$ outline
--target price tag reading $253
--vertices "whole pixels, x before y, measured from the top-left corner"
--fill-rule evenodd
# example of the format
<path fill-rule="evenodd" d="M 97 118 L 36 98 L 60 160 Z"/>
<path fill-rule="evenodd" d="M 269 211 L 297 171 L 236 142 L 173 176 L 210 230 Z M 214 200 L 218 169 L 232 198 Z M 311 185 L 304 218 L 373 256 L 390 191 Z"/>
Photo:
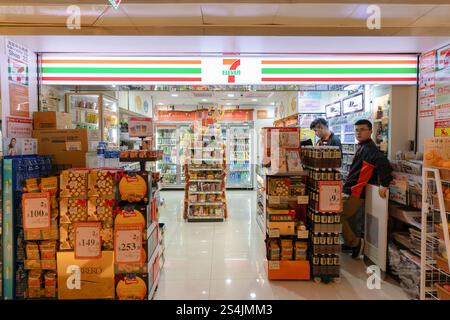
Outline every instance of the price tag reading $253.
<path fill-rule="evenodd" d="M 115 257 L 116 263 L 142 263 L 142 225 L 116 225 L 115 232 L 115 242 L 114 246 L 115 252 Z"/>

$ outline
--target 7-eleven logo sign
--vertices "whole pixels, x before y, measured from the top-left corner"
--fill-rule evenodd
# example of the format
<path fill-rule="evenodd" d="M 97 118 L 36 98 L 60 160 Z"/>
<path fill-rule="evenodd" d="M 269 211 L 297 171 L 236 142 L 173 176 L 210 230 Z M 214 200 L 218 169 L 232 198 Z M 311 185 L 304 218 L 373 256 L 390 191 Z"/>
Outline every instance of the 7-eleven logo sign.
<path fill-rule="evenodd" d="M 228 77 L 228 83 L 235 83 L 235 77 L 236 75 L 240 75 L 240 70 L 237 70 L 237 69 L 240 65 L 240 59 L 223 59 L 223 65 L 228 66 L 229 66 L 229 69 L 227 70 L 223 70 L 222 73 L 223 75 L 227 75 Z"/>
<path fill-rule="evenodd" d="M 122 0 L 109 0 L 109 1 L 114 8 L 114 9 L 118 9 L 119 6 Z"/>

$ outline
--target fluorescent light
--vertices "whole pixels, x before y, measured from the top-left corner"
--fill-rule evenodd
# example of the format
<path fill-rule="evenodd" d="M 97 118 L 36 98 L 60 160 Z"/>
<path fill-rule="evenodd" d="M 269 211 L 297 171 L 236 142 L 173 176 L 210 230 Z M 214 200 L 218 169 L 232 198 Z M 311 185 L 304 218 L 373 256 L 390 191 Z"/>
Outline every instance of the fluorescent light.
<path fill-rule="evenodd" d="M 173 97 L 178 97 L 178 94 L 174 93 L 170 95 Z"/>
<path fill-rule="evenodd" d="M 275 102 L 271 102 L 270 105 L 274 106 L 275 104 Z"/>
<path fill-rule="evenodd" d="M 232 104 L 228 102 L 227 101 L 226 105 L 229 106 Z"/>
<path fill-rule="evenodd" d="M 250 292 L 250 297 L 253 299 L 257 298 L 256 297 L 256 295 L 253 291 L 251 294 Z"/>
<path fill-rule="evenodd" d="M 158 105 L 164 105 L 164 103 L 160 102 L 159 101 Z"/>
<path fill-rule="evenodd" d="M 236 96 L 232 93 L 228 94 L 228 97 L 232 97 Z"/>
<path fill-rule="evenodd" d="M 200 100 L 203 102 L 207 102 L 209 100 L 205 99 Z"/>
<path fill-rule="evenodd" d="M 256 102 L 259 100 L 255 98 L 254 98 L 252 99 L 251 100 L 251 101 Z"/>
<path fill-rule="evenodd" d="M 226 278 L 226 283 L 229 284 L 231 284 L 232 280 L 228 278 L 227 280 Z"/>

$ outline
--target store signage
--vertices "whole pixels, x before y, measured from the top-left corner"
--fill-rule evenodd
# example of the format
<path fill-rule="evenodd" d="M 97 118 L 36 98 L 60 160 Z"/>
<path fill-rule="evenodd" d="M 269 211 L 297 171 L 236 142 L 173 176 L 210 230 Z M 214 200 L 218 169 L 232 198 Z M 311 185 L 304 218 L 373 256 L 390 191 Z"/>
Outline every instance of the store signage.
<path fill-rule="evenodd" d="M 134 263 L 142 263 L 142 224 L 137 224 L 135 225 L 116 225 L 115 228 L 114 242 L 115 256 L 115 262 L 119 264 Z"/>
<path fill-rule="evenodd" d="M 342 181 L 319 181 L 319 212 L 338 212 L 342 211 Z"/>
<path fill-rule="evenodd" d="M 436 51 L 434 50 L 425 53 L 420 56 L 419 61 L 419 68 L 420 72 L 419 81 L 419 102 L 418 100 L 419 117 L 423 118 L 426 117 L 431 117 L 434 115 L 435 93 L 435 73 L 436 55 Z"/>
<path fill-rule="evenodd" d="M 268 229 L 269 237 L 270 238 L 279 238 L 280 236 L 280 230 L 278 229 Z"/>
<path fill-rule="evenodd" d="M 437 50 L 436 51 L 436 55 L 437 61 L 436 70 L 450 69 L 450 44 L 444 47 Z"/>
<path fill-rule="evenodd" d="M 9 84 L 10 111 L 11 116 L 25 117 L 29 117 L 29 93 L 28 86 L 14 83 L 15 82 L 10 81 Z"/>
<path fill-rule="evenodd" d="M 271 56 L 255 57 L 251 56 L 183 57 L 146 57 L 124 56 L 120 57 L 96 56 L 76 56 L 64 54 L 43 54 L 41 62 L 42 72 L 42 84 L 47 85 L 82 84 L 86 85 L 113 84 L 119 85 L 148 84 L 177 84 L 201 86 L 206 85 L 223 85 L 234 84 L 238 85 L 295 84 L 331 83 L 336 84 L 350 84 L 354 83 L 363 84 L 375 83 L 384 84 L 416 84 L 417 78 L 417 55 L 341 55 L 337 56 L 321 55 L 306 55 L 283 57 Z"/>
<path fill-rule="evenodd" d="M 16 138 L 31 138 L 32 135 L 33 125 L 32 119 L 27 119 L 11 117 L 7 117 L 6 119 L 7 123 L 7 137 Z"/>
<path fill-rule="evenodd" d="M 117 10 L 118 9 L 120 4 L 122 0 L 109 0 L 110 3 L 114 8 L 115 9 Z"/>
<path fill-rule="evenodd" d="M 23 228 L 25 231 L 36 230 L 49 230 L 51 226 L 50 205 L 50 193 L 46 192 L 41 193 L 24 193 L 22 196 L 23 224 Z"/>
<path fill-rule="evenodd" d="M 132 137 L 149 137 L 153 136 L 153 120 L 152 118 L 142 117 L 129 117 L 128 120 L 129 136 Z"/>
<path fill-rule="evenodd" d="M 101 257 L 101 238 L 100 234 L 101 226 L 101 222 L 79 222 L 74 224 L 74 231 L 75 235 L 74 244 L 75 259 L 95 259 Z"/>
<path fill-rule="evenodd" d="M 309 196 L 305 195 L 307 196 L 298 196 L 297 199 L 297 204 L 308 204 L 309 202 Z"/>
<path fill-rule="evenodd" d="M 29 82 L 28 71 L 28 64 L 29 52 L 27 48 L 8 39 L 6 41 L 6 51 L 8 59 L 8 82 L 9 96 L 10 110 L 9 114 L 13 116 L 29 118 L 29 90 L 28 86 Z"/>
<path fill-rule="evenodd" d="M 20 62 L 27 64 L 28 62 L 28 49 L 24 46 L 8 39 L 6 41 L 6 45 L 7 55 L 8 57 Z"/>

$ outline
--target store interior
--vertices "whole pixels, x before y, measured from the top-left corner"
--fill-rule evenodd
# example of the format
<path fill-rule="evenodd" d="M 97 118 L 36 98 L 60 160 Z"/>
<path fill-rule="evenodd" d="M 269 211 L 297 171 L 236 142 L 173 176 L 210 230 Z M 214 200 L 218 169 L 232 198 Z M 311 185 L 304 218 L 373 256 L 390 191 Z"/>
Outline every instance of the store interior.
<path fill-rule="evenodd" d="M 48 109 L 72 113 L 72 125 L 78 128 L 99 128 L 98 117 L 89 118 L 89 112 L 79 107 L 89 105 L 89 101 L 101 101 L 113 114 L 103 112 L 106 116 L 103 128 L 105 140 L 122 149 L 139 149 L 140 138 L 130 138 L 128 131 L 128 118 L 135 116 L 154 118 L 155 137 L 153 142 L 156 149 L 163 151 L 163 156 L 153 168 L 161 174 L 161 195 L 160 222 L 165 224 L 163 266 L 154 299 L 409 299 L 408 295 L 391 276 L 385 276 L 382 282 L 383 290 L 372 290 L 366 286 L 368 261 L 354 261 L 347 252 L 341 253 L 341 278 L 330 283 L 302 281 L 274 281 L 269 279 L 264 264 L 266 258 L 266 223 L 264 215 L 258 207 L 258 176 L 262 175 L 263 144 L 262 127 L 300 127 L 301 141 L 318 142 L 309 124 L 318 117 L 326 118 L 331 129 L 343 143 L 343 154 L 341 172 L 344 180 L 355 151 L 354 123 L 359 119 L 370 119 L 374 124 L 373 138 L 380 150 L 393 160 L 398 151 L 414 153 L 414 145 L 409 142 L 414 140 L 415 128 L 410 126 L 411 121 L 404 122 L 405 117 L 414 119 L 415 110 L 406 107 L 416 86 L 352 85 L 273 86 L 272 92 L 267 87 L 249 86 L 218 87 L 158 86 L 43 86 L 41 100 L 49 102 Z M 197 119 L 196 114 L 206 111 L 206 115 L 219 129 L 225 146 L 227 218 L 222 220 L 190 223 L 183 214 L 186 180 L 183 157 L 189 144 L 189 131 Z M 140 163 L 126 163 L 126 169 L 138 168 Z M 91 167 L 96 167 L 94 146 L 91 151 L 95 159 Z M 202 202 L 200 195 L 193 201 Z M 402 129 L 404 134 L 395 134 Z"/>

